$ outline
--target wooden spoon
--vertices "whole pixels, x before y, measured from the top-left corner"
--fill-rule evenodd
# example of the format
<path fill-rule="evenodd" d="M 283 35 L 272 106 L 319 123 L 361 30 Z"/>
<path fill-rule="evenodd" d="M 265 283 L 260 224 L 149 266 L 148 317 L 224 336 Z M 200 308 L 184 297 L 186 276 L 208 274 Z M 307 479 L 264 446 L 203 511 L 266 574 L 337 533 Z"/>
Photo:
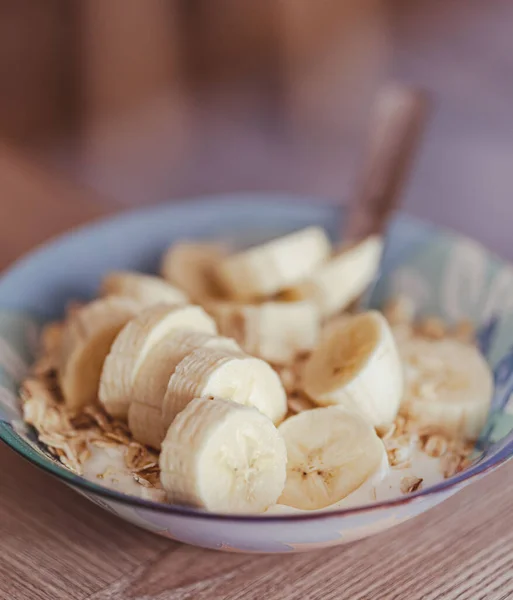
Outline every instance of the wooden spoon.
<path fill-rule="evenodd" d="M 378 95 L 373 112 L 370 132 L 365 153 L 365 158 L 356 195 L 350 205 L 344 233 L 344 242 L 354 243 L 370 235 L 383 232 L 392 213 L 398 206 L 401 193 L 421 137 L 427 118 L 429 101 L 425 92 L 413 87 L 392 84 L 385 87 Z"/>

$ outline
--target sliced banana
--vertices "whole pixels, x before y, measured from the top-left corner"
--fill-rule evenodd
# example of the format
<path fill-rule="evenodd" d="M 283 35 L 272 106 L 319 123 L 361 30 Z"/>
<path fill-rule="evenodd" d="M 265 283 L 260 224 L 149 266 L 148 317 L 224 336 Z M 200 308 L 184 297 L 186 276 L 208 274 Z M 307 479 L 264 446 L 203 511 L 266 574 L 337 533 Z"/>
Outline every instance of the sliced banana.
<path fill-rule="evenodd" d="M 166 432 L 162 420 L 162 409 L 152 405 L 147 405 L 132 401 L 129 406 L 127 419 L 130 431 L 134 439 L 138 442 L 146 445 L 159 451 Z"/>
<path fill-rule="evenodd" d="M 430 340 L 411 337 L 400 344 L 400 351 L 405 367 L 405 394 L 401 410 L 420 425 L 440 431 L 450 436 L 459 436 L 473 440 L 477 438 L 486 422 L 493 393 L 493 375 L 484 358 L 476 348 L 468 344 L 452 339 Z"/>
<path fill-rule="evenodd" d="M 149 352 L 135 378 L 128 415 L 128 425 L 134 438 L 141 443 L 159 449 L 166 432 L 162 419 L 162 404 L 170 378 L 178 364 L 189 354 L 197 348 L 221 348 L 235 352 L 242 351 L 234 339 L 186 330 L 178 330 L 163 340 Z"/>
<path fill-rule="evenodd" d="M 219 297 L 221 292 L 213 274 L 214 267 L 224 259 L 228 253 L 228 248 L 218 243 L 204 243 L 182 242 L 171 246 L 162 258 L 161 271 L 163 277 L 186 292 L 192 301 L 202 304 L 209 299 Z"/>
<path fill-rule="evenodd" d="M 284 298 L 291 300 L 310 300 L 316 304 L 324 317 L 329 317 L 345 309 L 363 293 L 376 275 L 379 265 L 382 249 L 382 239 L 377 236 L 371 236 L 365 240 L 333 257 L 323 265 L 306 280 L 291 288 L 284 293 Z"/>
<path fill-rule="evenodd" d="M 306 510 L 312 510 L 324 508 L 348 496 L 382 468 L 386 457 L 386 450 L 371 424 L 357 412 L 335 407 L 329 407 L 304 411 L 286 420 L 279 428 L 287 447 L 287 477 L 284 490 L 278 503 Z"/>
<path fill-rule="evenodd" d="M 123 419 L 127 418 L 133 391 L 133 384 L 140 368 L 151 350 L 165 338 L 177 330 L 187 329 L 212 334 L 217 334 L 216 325 L 212 318 L 199 306 L 175 306 L 160 304 L 148 308 L 141 312 L 138 316 L 127 323 L 116 338 L 106 359 L 103 368 L 100 381 L 99 398 L 105 409 L 112 416 Z"/>
<path fill-rule="evenodd" d="M 220 332 L 224 335 L 235 338 L 244 350 L 250 354 L 261 358 L 277 365 L 282 365 L 291 363 L 297 355 L 312 350 L 317 342 L 320 328 L 320 317 L 318 309 L 312 302 L 265 302 L 261 304 L 241 304 L 233 302 L 220 302 L 210 305 L 207 309 L 215 318 Z"/>
<path fill-rule="evenodd" d="M 214 396 L 224 398 L 243 405 L 255 407 L 276 424 L 282 421 L 287 411 L 286 393 L 278 375 L 266 362 L 239 352 L 210 348 L 199 348 L 188 355 L 179 363 L 170 379 L 163 403 L 163 417 L 164 427 L 168 427 L 179 413 L 195 398 L 202 396 Z"/>
<path fill-rule="evenodd" d="M 118 271 L 110 273 L 103 278 L 100 289 L 100 296 L 106 296 L 113 295 L 126 296 L 135 299 L 143 305 L 149 306 L 161 303 L 182 305 L 188 303 L 188 298 L 184 292 L 158 277 L 135 272 L 125 271 Z"/>
<path fill-rule="evenodd" d="M 286 288 L 297 284 L 312 274 L 319 265 L 327 259 L 331 251 L 330 243 L 324 230 L 319 227 L 309 227 L 225 258 L 216 268 L 216 273 L 221 283 L 226 290 L 230 297 L 245 301 L 272 295 Z"/>
<path fill-rule="evenodd" d="M 287 461 L 285 444 L 273 423 L 256 409 L 218 398 L 198 398 L 191 401 L 172 423 L 163 442 L 160 457 L 161 481 L 171 503 L 190 505 L 224 513 L 260 513 L 276 502 L 284 487 Z"/>
<path fill-rule="evenodd" d="M 318 406 L 339 405 L 351 409 L 357 409 L 375 426 L 383 425 L 393 421 L 398 411 L 403 394 L 403 375 L 401 362 L 393 335 L 385 318 L 378 311 L 370 311 L 345 320 L 327 332 L 304 366 L 302 381 L 304 391 Z"/>
<path fill-rule="evenodd" d="M 112 296 L 96 300 L 72 312 L 66 321 L 61 336 L 60 344 L 59 377 L 61 389 L 67 406 L 72 410 L 77 410 L 84 406 L 97 400 L 100 376 L 104 361 L 116 336 L 125 324 L 141 310 L 141 306 L 133 299 Z"/>

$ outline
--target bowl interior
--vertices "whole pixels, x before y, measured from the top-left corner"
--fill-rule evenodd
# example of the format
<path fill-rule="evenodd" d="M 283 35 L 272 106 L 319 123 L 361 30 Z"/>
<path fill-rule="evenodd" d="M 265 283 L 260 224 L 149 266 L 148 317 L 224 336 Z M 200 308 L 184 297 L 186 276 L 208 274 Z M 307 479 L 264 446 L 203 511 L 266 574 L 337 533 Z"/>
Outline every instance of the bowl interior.
<path fill-rule="evenodd" d="M 42 247 L 15 264 L 0 280 L 0 438 L 31 461 L 69 482 L 85 489 L 129 503 L 151 506 L 151 502 L 131 498 L 84 480 L 64 468 L 39 444 L 33 431 L 22 422 L 17 399 L 17 389 L 35 353 L 41 324 L 62 314 L 69 298 L 86 299 L 94 296 L 102 275 L 108 270 L 126 268 L 156 273 L 162 252 L 171 243 L 181 239 L 230 239 L 240 246 L 247 245 L 312 224 L 319 224 L 326 228 L 334 240 L 342 227 L 343 215 L 338 209 L 286 196 L 253 194 L 213 198 L 181 204 L 166 204 L 148 210 L 131 212 L 75 231 Z M 513 403 L 509 402 L 513 389 L 513 269 L 475 242 L 405 215 L 398 215 L 389 227 L 380 276 L 369 291 L 365 301 L 368 306 L 379 308 L 390 297 L 403 292 L 413 297 L 421 313 L 440 315 L 451 322 L 467 317 L 477 325 L 479 345 L 494 372 L 495 392 L 488 422 L 478 442 L 480 455 L 472 467 L 448 481 L 419 492 L 419 496 L 456 485 L 513 456 Z"/>

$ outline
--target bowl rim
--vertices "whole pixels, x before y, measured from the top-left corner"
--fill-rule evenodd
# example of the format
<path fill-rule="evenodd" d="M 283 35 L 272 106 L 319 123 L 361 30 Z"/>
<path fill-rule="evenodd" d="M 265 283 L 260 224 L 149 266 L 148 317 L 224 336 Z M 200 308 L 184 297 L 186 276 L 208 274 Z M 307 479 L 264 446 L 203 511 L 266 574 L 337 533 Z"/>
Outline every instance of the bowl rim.
<path fill-rule="evenodd" d="M 162 503 L 135 497 L 97 484 L 68 470 L 45 455 L 40 456 L 36 453 L 26 453 L 16 441 L 18 435 L 8 421 L 0 421 L 0 440 L 20 456 L 37 467 L 89 496 L 90 493 L 126 505 L 178 516 L 201 519 L 252 523 L 309 521 L 363 514 L 376 510 L 408 505 L 444 492 L 455 492 L 497 468 L 513 457 L 513 431 L 500 441 L 502 447 L 493 456 L 478 460 L 467 469 L 456 475 L 412 494 L 363 505 L 338 509 L 286 514 L 242 514 L 209 512 L 198 508 Z M 313 198 L 298 195 L 267 192 L 235 193 L 208 195 L 181 201 L 173 201 L 171 206 L 178 211 L 188 212 L 215 203 L 230 207 L 243 204 L 247 207 L 251 204 L 260 210 L 278 206 L 286 210 L 299 207 L 308 208 Z M 135 219 L 138 215 L 161 212 L 170 203 L 162 203 L 153 206 L 133 208 L 114 215 L 99 218 L 50 238 L 23 255 L 1 274 L 0 283 L 25 264 L 54 246 L 78 234 L 88 236 L 99 230 L 118 226 L 126 220 Z M 508 266 L 508 262 L 473 239 L 444 227 L 436 225 L 427 220 L 412 216 L 397 210 L 392 220 L 405 219 L 411 222 L 429 226 L 435 231 L 477 244 L 490 257 Z M 337 210 L 336 206 L 316 199 L 316 205 L 309 207 L 318 210 Z"/>

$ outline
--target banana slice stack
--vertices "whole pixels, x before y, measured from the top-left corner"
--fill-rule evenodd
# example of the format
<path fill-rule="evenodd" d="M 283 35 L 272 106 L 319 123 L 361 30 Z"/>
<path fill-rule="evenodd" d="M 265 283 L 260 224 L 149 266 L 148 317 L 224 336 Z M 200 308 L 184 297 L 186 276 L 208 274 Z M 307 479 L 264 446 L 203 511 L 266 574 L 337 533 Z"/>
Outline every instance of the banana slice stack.
<path fill-rule="evenodd" d="M 177 330 L 184 329 L 215 334 L 217 330 L 214 322 L 204 311 L 201 307 L 189 305 L 177 307 L 173 305 L 159 304 L 144 310 L 135 318 L 128 322 L 116 338 L 104 363 L 100 382 L 99 399 L 108 413 L 114 417 L 126 419 L 132 398 L 133 385 L 140 369 L 151 350 Z"/>
<path fill-rule="evenodd" d="M 162 413 L 163 404 L 169 382 L 177 366 L 187 356 L 198 348 L 222 348 L 233 351 L 240 351 L 239 345 L 232 339 L 187 329 L 175 330 L 171 335 L 166 337 L 149 352 L 133 381 L 132 396 L 128 412 L 128 424 L 134 438 L 144 444 L 159 450 L 166 433 Z"/>

